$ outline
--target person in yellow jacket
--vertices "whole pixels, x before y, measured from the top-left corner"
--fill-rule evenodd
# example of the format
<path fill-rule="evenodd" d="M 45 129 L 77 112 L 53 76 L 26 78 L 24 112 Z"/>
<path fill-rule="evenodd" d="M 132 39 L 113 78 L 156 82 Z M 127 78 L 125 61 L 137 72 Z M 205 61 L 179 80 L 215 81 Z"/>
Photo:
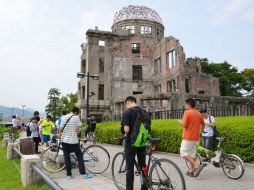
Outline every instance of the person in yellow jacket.
<path fill-rule="evenodd" d="M 53 129 L 54 125 L 54 124 L 51 119 L 51 116 L 49 115 L 47 115 L 46 119 L 42 121 L 41 125 L 42 129 L 43 142 L 47 143 L 46 144 L 46 147 L 49 147 L 49 143 L 48 143 L 50 140 L 50 135 Z"/>

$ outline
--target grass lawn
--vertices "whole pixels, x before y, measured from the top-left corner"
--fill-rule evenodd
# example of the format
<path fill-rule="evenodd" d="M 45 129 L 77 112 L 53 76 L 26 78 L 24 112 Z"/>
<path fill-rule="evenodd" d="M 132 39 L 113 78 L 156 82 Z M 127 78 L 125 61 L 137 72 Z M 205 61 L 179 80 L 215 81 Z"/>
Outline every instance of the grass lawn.
<path fill-rule="evenodd" d="M 20 172 L 20 158 L 19 158 L 12 160 L 7 160 L 6 158 L 7 152 L 6 154 L 6 149 L 0 147 L 0 190 L 44 190 L 48 190 L 50 189 L 47 185 L 42 183 L 42 184 L 37 185 L 28 187 L 26 188 L 22 186 Z M 2 145 L 2 143 L 0 140 L 0 144 Z"/>

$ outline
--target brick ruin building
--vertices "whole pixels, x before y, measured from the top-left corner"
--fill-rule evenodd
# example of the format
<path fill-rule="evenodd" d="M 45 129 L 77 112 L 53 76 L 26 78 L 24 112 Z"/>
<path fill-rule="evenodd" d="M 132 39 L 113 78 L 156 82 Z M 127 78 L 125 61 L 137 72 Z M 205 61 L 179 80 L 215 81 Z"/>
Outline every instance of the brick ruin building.
<path fill-rule="evenodd" d="M 253 105 L 253 100 L 245 98 L 220 97 L 219 79 L 201 72 L 201 67 L 198 61 L 192 58 L 186 58 L 183 47 L 178 39 L 172 36 L 164 37 L 164 28 L 162 20 L 157 12 L 145 6 L 134 6 L 130 5 L 117 12 L 114 19 L 112 27 L 112 31 L 101 31 L 96 26 L 94 30 L 90 29 L 86 31 L 86 43 L 82 44 L 81 69 L 82 73 L 99 74 L 99 80 L 89 80 L 89 87 L 90 97 L 89 106 L 90 114 L 95 115 L 98 121 L 106 118 L 110 119 L 113 117 L 121 115 L 125 109 L 124 104 L 125 97 L 129 95 L 135 95 L 140 105 L 153 114 L 153 118 L 161 118 L 180 117 L 183 110 L 184 100 L 188 97 L 192 97 L 196 99 L 199 106 L 213 107 L 226 106 L 240 106 L 237 111 L 242 111 L 250 115 L 249 105 Z M 78 94 L 79 100 L 77 104 L 81 109 L 82 118 L 86 117 L 87 77 L 80 79 L 78 86 Z M 222 113 L 216 115 L 224 115 Z"/>

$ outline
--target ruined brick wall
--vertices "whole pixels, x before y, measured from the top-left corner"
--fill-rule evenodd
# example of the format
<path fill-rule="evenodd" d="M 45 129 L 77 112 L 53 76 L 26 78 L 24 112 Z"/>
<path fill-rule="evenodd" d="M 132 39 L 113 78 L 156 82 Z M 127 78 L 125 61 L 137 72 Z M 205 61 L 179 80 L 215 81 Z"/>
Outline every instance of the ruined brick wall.
<path fill-rule="evenodd" d="M 181 81 L 184 82 L 185 82 L 185 78 L 189 78 L 190 80 L 190 90 L 189 94 L 201 94 L 213 96 L 220 96 L 219 81 L 219 79 L 212 76 L 213 75 L 206 74 L 201 72 L 201 67 L 198 62 L 198 61 L 192 58 L 188 58 L 183 64 L 183 71 L 181 77 Z M 184 86 L 182 87 L 185 87 L 185 83 Z"/>
<path fill-rule="evenodd" d="M 121 99 L 129 95 L 133 95 L 133 92 L 141 92 L 144 94 L 148 94 L 153 93 L 153 82 L 151 77 L 153 74 L 153 46 L 155 40 L 140 36 L 130 36 L 130 39 L 124 40 L 114 40 L 111 45 L 112 49 L 111 48 L 112 66 L 112 99 L 115 100 Z M 139 81 L 133 80 L 133 65 L 142 65 L 142 75 L 143 79 Z M 132 54 L 132 43 L 140 43 L 140 53 L 136 54 Z"/>
<path fill-rule="evenodd" d="M 154 60 L 160 58 L 161 60 L 161 71 L 158 75 L 154 75 L 154 80 L 155 84 L 161 84 L 161 92 L 166 94 L 167 90 L 167 82 L 170 80 L 175 80 L 177 89 L 181 92 L 182 90 L 182 86 L 178 83 L 180 83 L 178 76 L 179 77 L 181 65 L 184 62 L 185 58 L 185 54 L 183 50 L 183 47 L 180 45 L 179 40 L 171 36 L 169 37 L 163 38 L 156 46 L 153 57 Z M 171 51 L 175 49 L 175 67 L 171 68 L 168 67 L 167 58 L 167 53 Z"/>

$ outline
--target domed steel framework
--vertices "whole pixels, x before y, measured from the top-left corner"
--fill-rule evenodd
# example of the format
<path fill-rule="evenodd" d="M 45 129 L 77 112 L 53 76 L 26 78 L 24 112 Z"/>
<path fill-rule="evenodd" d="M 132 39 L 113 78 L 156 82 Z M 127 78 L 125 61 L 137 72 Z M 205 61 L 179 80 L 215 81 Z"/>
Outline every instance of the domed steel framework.
<path fill-rule="evenodd" d="M 127 7 L 123 7 L 123 9 L 118 12 L 116 12 L 114 19 L 113 25 L 121 21 L 133 19 L 136 19 L 147 20 L 159 23 L 163 25 L 162 19 L 156 11 L 145 6 L 138 6 L 130 5 Z"/>

